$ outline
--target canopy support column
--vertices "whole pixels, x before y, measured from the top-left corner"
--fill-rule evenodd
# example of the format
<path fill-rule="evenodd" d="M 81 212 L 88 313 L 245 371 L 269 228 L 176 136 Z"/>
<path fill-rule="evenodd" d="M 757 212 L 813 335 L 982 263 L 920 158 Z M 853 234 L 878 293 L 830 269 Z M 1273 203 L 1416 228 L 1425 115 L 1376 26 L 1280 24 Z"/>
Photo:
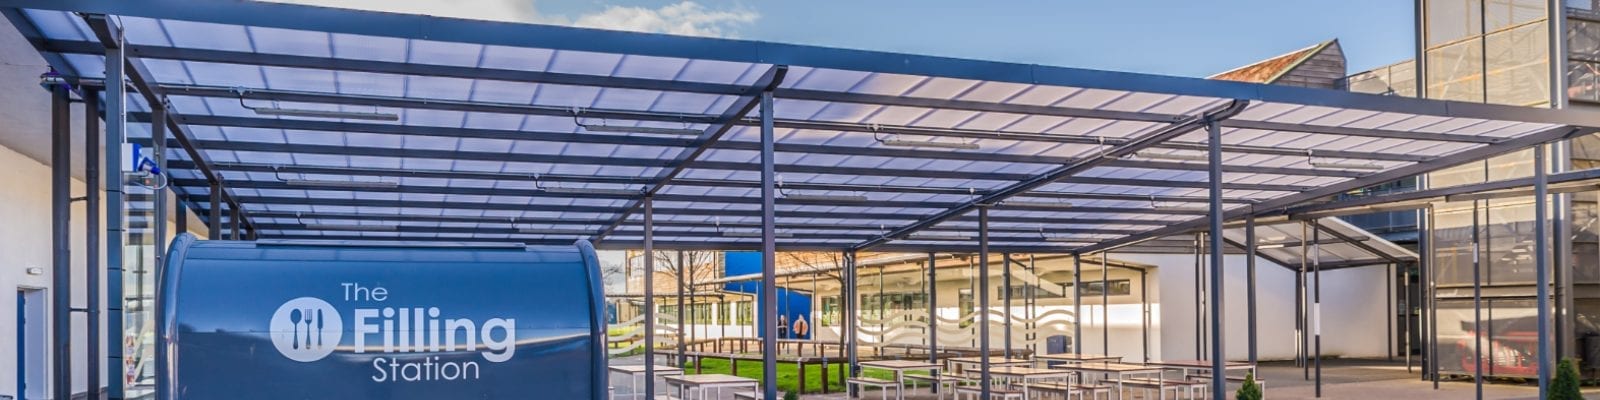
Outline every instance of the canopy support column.
<path fill-rule="evenodd" d="M 208 228 L 208 239 L 213 240 L 220 240 L 223 238 L 222 233 L 222 189 L 220 183 L 212 180 L 209 184 L 209 199 L 210 203 L 209 212 L 209 217 L 207 222 Z"/>
<path fill-rule="evenodd" d="M 85 112 L 84 127 L 85 194 L 86 206 L 85 269 L 87 321 L 86 378 L 89 383 L 87 394 L 89 399 L 102 399 L 103 395 L 101 370 L 98 366 L 102 356 L 102 348 L 106 342 L 101 330 L 101 278 L 102 272 L 100 263 L 101 221 L 100 211 L 102 207 L 100 190 L 101 178 L 100 118 L 98 93 L 95 89 L 81 88 Z M 164 170 L 164 154 L 159 156 Z M 158 311 L 155 315 L 164 315 Z"/>
<path fill-rule="evenodd" d="M 642 255 L 644 267 L 643 278 L 645 343 L 644 348 L 645 377 L 644 382 L 644 390 L 645 396 L 653 398 L 655 394 L 655 367 L 654 363 L 655 347 L 655 325 L 657 316 L 654 298 L 654 278 L 655 268 L 653 234 L 653 202 L 651 197 L 646 197 L 642 200 L 643 216 L 643 251 Z"/>
<path fill-rule="evenodd" d="M 1010 253 L 1002 253 L 1003 263 L 1003 286 L 1004 288 L 1002 292 L 1005 322 L 1003 326 L 1004 338 L 1004 356 L 1010 359 L 1012 350 L 1012 313 L 1011 309 L 1012 301 L 1012 275 L 1011 271 L 1012 267 L 1011 263 L 1012 261 Z"/>
<path fill-rule="evenodd" d="M 929 363 L 938 363 L 938 319 L 937 272 L 936 257 L 935 253 L 929 252 L 927 255 L 927 263 L 928 267 L 927 276 L 927 289 L 929 294 L 928 302 L 929 321 L 928 319 L 929 357 Z M 934 385 L 934 390 L 936 394 L 940 385 Z"/>
<path fill-rule="evenodd" d="M 1082 336 L 1081 323 L 1083 319 L 1081 309 L 1081 255 L 1078 253 L 1073 253 L 1073 309 L 1074 321 L 1073 319 L 1074 330 L 1072 348 L 1074 354 L 1082 355 Z"/>
<path fill-rule="evenodd" d="M 1540 144 L 1534 148 L 1535 190 L 1535 242 L 1534 246 L 1536 294 L 1537 326 L 1538 334 L 1537 338 L 1539 398 L 1546 398 L 1550 376 L 1551 351 L 1549 274 L 1548 239 L 1546 219 L 1549 215 L 1548 204 L 1548 180 L 1546 164 L 1546 145 Z"/>
<path fill-rule="evenodd" d="M 686 349 L 685 338 L 687 337 L 685 333 L 685 276 L 689 268 L 685 265 L 684 254 L 682 250 L 678 250 L 676 255 L 677 266 L 676 277 L 677 283 L 676 298 L 676 326 L 677 332 L 676 345 L 677 355 L 676 359 L 678 364 L 677 367 L 682 368 L 686 365 L 684 364 Z"/>
<path fill-rule="evenodd" d="M 1248 360 L 1253 367 L 1258 361 L 1257 304 L 1256 282 L 1257 278 L 1257 245 L 1258 241 L 1256 237 L 1255 219 L 1253 216 L 1246 219 L 1245 232 L 1246 247 L 1247 285 L 1246 294 L 1247 298 Z"/>
<path fill-rule="evenodd" d="M 1474 322 L 1472 331 L 1473 337 L 1475 399 L 1483 399 L 1483 359 L 1482 338 L 1481 331 L 1483 333 L 1482 312 L 1480 242 L 1481 238 L 1480 217 L 1482 210 L 1479 206 L 1481 200 L 1473 200 L 1473 209 L 1472 242 L 1471 249 L 1472 253 Z"/>
<path fill-rule="evenodd" d="M 1322 388 L 1321 319 L 1320 296 L 1321 283 L 1320 250 L 1320 235 L 1322 230 L 1318 219 L 1313 219 L 1311 223 L 1312 227 L 1312 255 L 1311 260 L 1314 281 L 1311 305 L 1311 333 L 1314 338 L 1314 360 L 1315 376 L 1314 391 L 1315 397 L 1321 398 Z"/>
<path fill-rule="evenodd" d="M 843 255 L 844 269 L 844 292 L 848 293 L 842 301 L 845 309 L 842 319 L 845 323 L 844 333 L 845 349 L 847 353 L 849 377 L 859 377 L 861 372 L 858 363 L 858 337 L 856 331 L 858 320 L 858 296 L 856 256 L 855 251 L 845 251 Z M 859 386 L 847 385 L 850 398 L 855 398 L 859 391 Z"/>
<path fill-rule="evenodd" d="M 1224 348 L 1224 312 L 1223 301 L 1224 277 L 1223 273 L 1224 253 L 1223 233 L 1224 216 L 1222 184 L 1222 135 L 1219 121 L 1211 120 L 1207 123 L 1208 134 L 1209 160 L 1210 232 L 1210 252 L 1211 274 L 1210 300 L 1212 367 L 1212 399 L 1227 399 L 1227 382 L 1225 372 L 1226 354 Z"/>
<path fill-rule="evenodd" d="M 1109 346 L 1109 291 L 1110 291 L 1108 279 L 1109 263 L 1109 253 L 1102 252 L 1101 257 L 1102 270 L 1101 289 L 1102 294 L 1101 303 L 1101 311 L 1100 315 L 1101 319 L 1102 335 L 1102 350 L 1101 354 L 1110 355 Z"/>
<path fill-rule="evenodd" d="M 764 319 L 765 333 L 763 337 L 763 373 L 764 399 L 778 399 L 776 365 L 778 323 L 775 275 L 775 168 L 773 94 L 769 88 L 760 94 L 761 190 L 762 204 L 761 208 L 762 240 L 761 244 L 762 276 L 762 286 L 760 294 L 764 303 L 762 313 Z"/>
<path fill-rule="evenodd" d="M 105 361 L 108 380 L 107 398 L 115 400 L 123 399 L 125 395 L 123 383 L 125 374 L 123 358 L 124 334 L 123 308 L 124 304 L 124 245 L 126 229 L 124 225 L 124 183 L 120 168 L 123 164 L 120 148 L 124 144 L 127 118 L 126 101 L 127 85 L 107 85 L 106 89 L 104 148 L 105 233 L 106 298 L 110 300 L 107 304 L 106 329 L 116 339 L 108 340 Z M 110 82 L 123 82 L 126 76 L 127 61 L 122 47 L 123 39 L 118 29 L 116 34 L 111 35 L 110 42 L 115 46 L 106 46 L 105 59 L 105 81 Z M 157 393 L 157 398 L 164 398 L 165 393 Z M 91 18 L 106 19 L 102 14 Z M 157 346 L 159 354 L 164 346 Z"/>
<path fill-rule="evenodd" d="M 980 369 L 981 373 L 980 382 L 980 398 L 989 399 L 992 391 L 990 354 L 990 338 L 989 269 L 988 206 L 981 206 L 977 209 L 979 217 L 978 229 L 979 249 L 979 272 L 978 276 L 979 284 L 978 296 L 979 326 Z"/>
<path fill-rule="evenodd" d="M 71 240 L 70 236 L 71 194 L 71 154 L 70 93 L 66 83 L 51 85 L 51 166 L 52 272 L 52 334 L 53 396 L 58 399 L 69 399 L 72 394 L 72 304 Z"/>

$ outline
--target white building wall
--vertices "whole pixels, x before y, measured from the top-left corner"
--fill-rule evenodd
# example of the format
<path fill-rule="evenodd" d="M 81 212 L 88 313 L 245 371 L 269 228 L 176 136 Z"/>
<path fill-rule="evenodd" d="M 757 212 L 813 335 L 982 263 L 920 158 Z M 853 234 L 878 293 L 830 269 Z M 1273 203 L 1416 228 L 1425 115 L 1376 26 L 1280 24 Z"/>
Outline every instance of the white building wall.
<path fill-rule="evenodd" d="M 1383 357 L 1387 351 L 1386 316 L 1385 267 L 1375 266 L 1324 272 L 1323 299 L 1323 355 L 1328 356 L 1353 357 Z M 1158 339 L 1152 339 L 1161 345 L 1154 353 L 1165 359 L 1196 359 L 1195 319 L 1194 256 L 1179 254 L 1136 254 L 1118 253 L 1115 258 L 1158 266 L 1152 290 L 1160 305 Z M 1257 299 L 1258 357 L 1262 360 L 1292 360 L 1296 353 L 1294 272 L 1260 258 L 1257 264 Z M 1248 325 L 1245 256 L 1229 254 L 1226 259 L 1224 287 L 1225 351 L 1229 360 L 1246 360 L 1248 356 L 1248 337 L 1245 330 Z"/>

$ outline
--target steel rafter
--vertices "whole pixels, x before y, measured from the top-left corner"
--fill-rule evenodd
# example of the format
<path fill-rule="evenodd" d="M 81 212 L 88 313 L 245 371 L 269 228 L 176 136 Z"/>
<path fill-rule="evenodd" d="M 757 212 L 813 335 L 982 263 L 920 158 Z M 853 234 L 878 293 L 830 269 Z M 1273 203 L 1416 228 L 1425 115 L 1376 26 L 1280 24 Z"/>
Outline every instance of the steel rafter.
<path fill-rule="evenodd" d="M 1056 168 L 1047 172 L 1007 186 L 992 193 L 964 203 L 960 206 L 951 208 L 895 230 L 882 236 L 856 245 L 853 250 L 859 251 L 905 237 L 919 230 L 962 215 L 977 208 L 1000 203 L 1006 199 L 1061 180 L 1096 167 L 1105 160 L 1125 156 L 1167 140 L 1190 132 L 1211 122 L 1228 118 L 1242 111 L 1249 102 L 1243 101 L 1233 101 L 1223 107 L 1173 123 L 1162 128 L 1142 135 L 1132 141 L 1101 151 L 1102 158 L 1090 159 Z"/>

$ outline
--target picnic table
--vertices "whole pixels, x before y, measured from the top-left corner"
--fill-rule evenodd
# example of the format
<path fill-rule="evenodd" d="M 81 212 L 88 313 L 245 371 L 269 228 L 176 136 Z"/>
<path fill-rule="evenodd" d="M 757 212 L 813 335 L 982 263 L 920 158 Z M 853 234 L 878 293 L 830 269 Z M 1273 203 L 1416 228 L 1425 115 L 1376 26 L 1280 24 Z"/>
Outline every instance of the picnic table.
<path fill-rule="evenodd" d="M 1102 380 L 1115 377 L 1117 396 L 1120 400 L 1123 396 L 1124 378 L 1128 376 L 1145 375 L 1153 374 L 1158 376 L 1167 368 L 1162 366 L 1101 362 L 1087 362 L 1083 363 L 1053 366 L 1052 368 L 1078 372 L 1084 380 L 1091 374 L 1098 374 L 1102 376 Z"/>
<path fill-rule="evenodd" d="M 1054 362 L 1073 364 L 1088 362 L 1121 362 L 1123 356 L 1118 356 L 1095 354 L 1081 354 L 1065 353 L 1063 354 L 1045 354 L 1035 355 L 1033 359 L 1047 364 Z"/>
<path fill-rule="evenodd" d="M 629 380 L 632 385 L 632 392 L 631 396 L 637 398 L 643 396 L 642 390 L 644 386 L 639 378 L 646 374 L 646 365 L 608 365 L 608 371 L 615 373 L 621 373 L 629 376 Z M 654 373 L 658 376 L 683 375 L 682 369 L 668 366 L 654 366 Z M 650 379 L 648 376 L 643 379 Z"/>
<path fill-rule="evenodd" d="M 995 377 L 1008 381 L 1015 381 L 1020 383 L 1023 391 L 1023 399 L 1031 399 L 1031 389 L 1028 383 L 1033 382 L 1063 379 L 1069 380 L 1077 373 L 1069 371 L 1054 369 L 1013 366 L 1002 366 L 1000 367 L 991 367 L 990 372 L 991 377 Z"/>
<path fill-rule="evenodd" d="M 700 375 L 685 375 L 671 376 L 663 378 L 667 384 L 678 388 L 678 397 L 686 400 L 691 399 L 690 394 L 699 393 L 698 399 L 707 399 L 706 393 L 710 390 L 715 389 L 717 393 L 717 398 L 721 398 L 722 390 L 733 388 L 749 388 L 756 391 L 760 390 L 759 381 L 755 379 L 723 374 L 704 374 Z"/>
<path fill-rule="evenodd" d="M 878 361 L 872 361 L 860 362 L 859 365 L 864 368 L 872 368 L 892 371 L 895 375 L 894 381 L 903 384 L 905 371 L 918 370 L 928 370 L 936 377 L 941 366 L 935 364 L 921 361 L 901 360 L 882 360 Z M 903 394 L 897 391 L 897 399 L 903 398 Z"/>
<path fill-rule="evenodd" d="M 947 359 L 946 362 L 953 374 L 961 374 L 968 367 L 975 369 L 980 366 L 985 358 L 987 358 L 991 368 L 999 366 L 1030 366 L 1033 361 L 1022 359 L 1007 358 L 998 356 L 987 356 L 989 357 L 959 357 Z"/>

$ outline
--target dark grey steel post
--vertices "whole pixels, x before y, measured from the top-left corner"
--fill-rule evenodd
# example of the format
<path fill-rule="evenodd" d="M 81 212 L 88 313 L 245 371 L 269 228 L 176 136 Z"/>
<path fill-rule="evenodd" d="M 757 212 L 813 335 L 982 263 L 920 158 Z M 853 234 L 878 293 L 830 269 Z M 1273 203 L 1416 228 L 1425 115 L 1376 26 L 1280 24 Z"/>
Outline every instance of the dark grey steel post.
<path fill-rule="evenodd" d="M 1211 274 L 1210 300 L 1211 314 L 1210 333 L 1212 357 L 1212 399 L 1227 399 L 1227 384 L 1225 372 L 1226 355 L 1224 344 L 1224 316 L 1223 297 L 1224 285 L 1223 280 L 1224 248 L 1223 237 L 1224 211 L 1222 199 L 1222 137 L 1220 125 L 1217 121 L 1208 121 L 1209 172 L 1210 232 L 1209 230 Z"/>
<path fill-rule="evenodd" d="M 1480 224 L 1479 215 L 1481 211 L 1479 207 L 1479 200 L 1473 200 L 1472 246 L 1473 288 L 1474 324 L 1472 329 L 1474 358 L 1474 381 L 1476 398 L 1481 400 L 1483 396 L 1482 386 L 1483 380 L 1482 341 L 1483 331 L 1482 320 L 1480 246 Z"/>
<path fill-rule="evenodd" d="M 1411 327 L 1412 317 L 1412 309 L 1410 277 L 1411 265 L 1407 264 L 1401 268 L 1401 295 L 1402 323 L 1400 324 L 1401 350 L 1404 355 L 1408 373 L 1413 372 L 1412 348 L 1413 344 L 1412 337 L 1414 331 Z M 1420 248 L 1419 246 L 1419 259 L 1420 257 Z"/>
<path fill-rule="evenodd" d="M 240 223 L 242 211 L 238 206 L 230 206 L 230 213 L 229 217 L 230 229 L 230 240 L 241 240 L 242 238 L 240 234 Z"/>
<path fill-rule="evenodd" d="M 676 319 L 677 339 L 676 337 L 677 357 L 678 368 L 684 368 L 684 364 L 686 349 L 686 345 L 684 339 L 686 337 L 684 316 L 685 312 L 685 276 L 689 268 L 685 265 L 684 254 L 682 250 L 677 250 L 677 271 L 676 276 L 677 284 L 676 297 L 677 295 Z"/>
<path fill-rule="evenodd" d="M 1438 346 L 1437 305 L 1437 253 L 1434 247 L 1433 237 L 1435 228 L 1435 218 L 1433 209 L 1430 205 L 1426 210 L 1426 229 L 1422 237 L 1428 239 L 1427 246 L 1428 251 L 1425 258 L 1428 262 L 1429 268 L 1427 275 L 1428 297 L 1426 302 L 1428 310 L 1428 325 L 1429 348 L 1426 359 L 1431 369 L 1430 375 L 1435 391 L 1439 388 L 1439 375 L 1440 361 L 1438 357 L 1439 350 Z M 1427 179 L 1425 174 L 1422 179 Z"/>
<path fill-rule="evenodd" d="M 859 300 L 857 281 L 856 255 L 855 251 L 844 251 L 844 277 L 849 294 L 843 301 L 847 311 L 843 315 L 845 323 L 846 341 L 845 349 L 848 354 L 848 368 L 849 376 L 853 378 L 861 375 L 858 363 L 858 337 L 857 332 Z M 849 396 L 854 397 L 858 395 L 859 386 L 846 385 L 849 389 Z"/>
<path fill-rule="evenodd" d="M 1081 272 L 1081 255 L 1078 253 L 1073 253 L 1073 292 L 1074 300 L 1073 304 L 1074 326 L 1074 333 L 1072 346 L 1074 354 L 1082 355 L 1082 335 L 1081 324 L 1082 320 L 1081 303 L 1081 288 L 1082 288 L 1080 276 Z"/>
<path fill-rule="evenodd" d="M 929 252 L 927 260 L 928 269 L 927 273 L 928 289 L 929 296 L 928 300 L 929 324 L 929 363 L 938 363 L 938 322 L 937 305 L 938 301 L 937 292 L 937 266 L 935 253 Z M 934 385 L 935 394 L 937 392 L 939 385 Z"/>
<path fill-rule="evenodd" d="M 212 181 L 209 186 L 209 197 L 210 205 L 208 223 L 208 238 L 211 240 L 218 240 L 222 239 L 222 196 L 220 182 Z"/>
<path fill-rule="evenodd" d="M 1101 287 L 1102 297 L 1102 309 L 1101 313 L 1102 339 L 1102 354 L 1109 355 L 1109 315 L 1109 285 L 1108 281 L 1109 261 L 1109 253 L 1101 253 L 1102 267 Z"/>
<path fill-rule="evenodd" d="M 1571 238 L 1570 229 L 1572 224 L 1570 194 L 1559 193 L 1553 195 L 1550 202 L 1553 207 L 1545 216 L 1551 223 L 1553 241 L 1547 242 L 1553 255 L 1548 265 L 1553 266 L 1554 292 L 1554 344 L 1551 361 L 1569 356 L 1567 352 L 1575 335 L 1564 328 L 1572 321 L 1567 320 L 1571 306 L 1571 281 L 1570 276 Z M 1568 109 L 1568 63 L 1570 56 L 1567 40 L 1547 40 L 1547 54 L 1551 55 L 1549 66 L 1551 109 Z M 1568 25 L 1567 8 L 1562 0 L 1546 0 L 1548 38 L 1567 38 Z M 1571 138 L 1550 143 L 1547 164 L 1554 173 L 1568 172 L 1570 165 Z"/>
<path fill-rule="evenodd" d="M 124 217 L 124 185 L 121 168 L 123 162 L 120 149 L 125 140 L 127 114 L 126 103 L 126 85 L 115 84 L 106 86 L 104 154 L 105 177 L 104 181 L 106 229 L 105 243 L 106 287 L 107 306 L 106 331 L 113 336 L 106 341 L 108 346 L 105 359 L 108 386 L 107 397 L 114 400 L 124 398 L 123 338 L 124 334 L 123 316 L 124 246 L 125 234 Z M 117 47 L 107 47 L 105 61 L 105 82 L 124 82 L 126 62 L 121 44 L 122 38 L 116 37 Z"/>
<path fill-rule="evenodd" d="M 1012 313 L 1011 309 L 1012 299 L 1012 275 L 1011 271 L 1012 267 L 1011 263 L 1012 261 L 1010 253 L 1002 253 L 1003 277 L 1003 286 L 1004 288 L 1002 292 L 1005 322 L 1003 326 L 1004 342 L 1004 356 L 1010 359 L 1012 348 Z"/>
<path fill-rule="evenodd" d="M 761 296 L 765 303 L 763 308 L 764 324 L 766 328 L 763 340 L 763 380 L 765 399 L 772 400 L 778 399 L 777 390 L 776 357 L 777 351 L 777 320 L 775 270 L 775 164 L 773 108 L 773 95 L 771 91 L 764 91 L 761 96 L 760 113 L 761 162 L 762 234 L 762 283 Z"/>
<path fill-rule="evenodd" d="M 989 360 L 990 352 L 990 311 L 988 240 L 988 206 L 980 206 L 978 210 L 979 220 L 978 226 L 979 250 L 978 294 L 979 302 L 979 322 L 980 392 L 980 398 L 985 399 L 991 398 L 992 386 L 990 371 L 991 367 Z"/>
<path fill-rule="evenodd" d="M 1321 281 L 1320 254 L 1320 234 L 1322 230 L 1318 219 L 1312 219 L 1311 224 L 1312 237 L 1311 241 L 1312 251 L 1311 263 L 1313 270 L 1314 278 L 1311 313 L 1311 331 L 1314 341 L 1315 387 L 1315 397 L 1320 398 L 1322 392 L 1321 343 L 1321 319 L 1320 296 Z"/>
<path fill-rule="evenodd" d="M 1256 236 L 1255 220 L 1253 216 L 1246 219 L 1245 229 L 1247 272 L 1247 324 L 1248 360 L 1253 367 L 1258 361 L 1257 304 L 1256 282 L 1257 278 L 1257 246 L 1258 242 Z"/>
<path fill-rule="evenodd" d="M 1149 321 L 1150 317 L 1147 286 L 1148 271 L 1140 269 L 1141 299 L 1141 341 L 1143 358 L 1143 362 L 1150 362 L 1149 347 Z"/>
<path fill-rule="evenodd" d="M 1204 275 L 1203 270 L 1203 260 L 1202 249 L 1204 245 L 1202 233 L 1196 233 L 1194 240 L 1194 266 L 1193 295 L 1194 319 L 1195 360 L 1205 360 L 1205 348 L 1202 337 L 1204 329 L 1203 325 L 1204 313 L 1202 300 Z"/>
<path fill-rule="evenodd" d="M 81 88 L 85 112 L 84 127 L 84 147 L 86 203 L 85 255 L 86 309 L 86 333 L 88 346 L 86 350 L 86 379 L 88 384 L 88 399 L 103 399 L 101 368 L 98 368 L 102 354 L 101 349 L 105 342 L 101 329 L 101 289 L 100 240 L 102 236 L 99 210 L 103 207 L 100 193 L 101 177 L 100 118 L 98 93 L 95 89 Z M 155 315 L 163 315 L 158 311 Z"/>
<path fill-rule="evenodd" d="M 72 306 L 71 240 L 70 235 L 71 162 L 70 95 L 68 87 L 64 84 L 51 85 L 51 181 L 52 259 L 53 263 L 51 287 L 53 291 L 52 318 L 53 353 L 51 358 L 53 367 L 53 396 L 57 399 L 70 399 L 72 394 Z"/>
<path fill-rule="evenodd" d="M 1539 398 L 1546 398 L 1550 376 L 1549 371 L 1551 357 L 1550 334 L 1550 317 L 1548 239 L 1546 218 L 1549 214 L 1548 205 L 1548 180 L 1546 164 L 1546 145 L 1540 144 L 1534 148 L 1535 190 L 1535 241 L 1534 245 L 1536 293 L 1537 325 L 1538 334 L 1537 338 Z"/>
<path fill-rule="evenodd" d="M 1385 296 L 1387 312 L 1386 322 L 1387 344 L 1387 361 L 1393 361 L 1396 337 L 1394 327 L 1395 314 L 1394 301 L 1395 294 L 1393 279 L 1396 272 L 1395 263 L 1390 263 L 1386 266 L 1386 270 L 1385 286 L 1387 295 Z"/>
<path fill-rule="evenodd" d="M 654 281 L 653 276 L 656 270 L 654 264 L 653 225 L 653 198 L 646 197 L 642 200 L 643 218 L 643 251 L 642 255 L 644 266 L 643 276 L 644 316 L 644 362 L 645 366 L 644 391 L 645 397 L 655 398 L 655 370 L 654 366 L 656 309 L 654 298 Z"/>
<path fill-rule="evenodd" d="M 1297 342 L 1297 364 L 1303 369 L 1303 380 L 1310 380 L 1308 353 L 1309 348 L 1308 317 L 1309 311 L 1306 306 L 1306 273 L 1309 267 L 1310 249 L 1308 239 L 1311 234 L 1306 222 L 1301 222 L 1302 233 L 1300 237 L 1301 263 L 1300 267 L 1296 274 L 1296 294 Z"/>

